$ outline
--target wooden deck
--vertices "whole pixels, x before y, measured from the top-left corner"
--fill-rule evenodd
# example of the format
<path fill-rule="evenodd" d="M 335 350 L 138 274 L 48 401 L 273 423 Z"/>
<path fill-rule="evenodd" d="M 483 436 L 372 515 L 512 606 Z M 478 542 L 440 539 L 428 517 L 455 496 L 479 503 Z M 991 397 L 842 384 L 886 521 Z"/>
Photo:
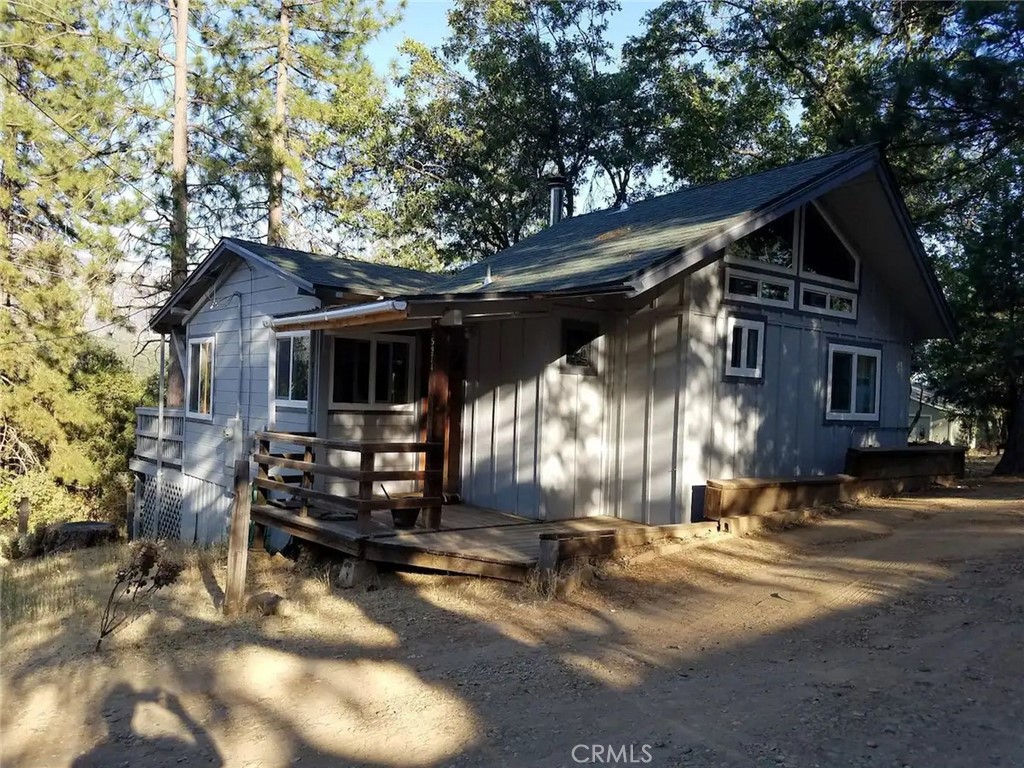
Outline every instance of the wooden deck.
<path fill-rule="evenodd" d="M 254 522 L 285 530 L 294 536 L 373 561 L 420 567 L 444 572 L 476 575 L 522 582 L 538 562 L 541 534 L 568 533 L 646 528 L 617 518 L 593 517 L 547 522 L 540 522 L 501 512 L 460 504 L 444 505 L 441 530 L 427 530 L 420 525 L 410 530 L 395 530 L 384 515 L 375 516 L 367 533 L 360 533 L 355 519 L 324 519 L 311 516 L 303 517 L 290 510 L 268 505 L 254 505 L 250 513 Z"/>

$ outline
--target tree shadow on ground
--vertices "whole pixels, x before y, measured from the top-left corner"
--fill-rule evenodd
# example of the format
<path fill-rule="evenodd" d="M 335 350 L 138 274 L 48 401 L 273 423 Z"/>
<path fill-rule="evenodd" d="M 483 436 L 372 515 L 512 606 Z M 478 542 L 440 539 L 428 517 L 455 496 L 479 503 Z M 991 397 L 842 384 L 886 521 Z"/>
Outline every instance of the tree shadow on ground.
<path fill-rule="evenodd" d="M 462 599 L 457 593 L 465 580 L 450 579 L 451 591 L 385 578 L 377 591 L 345 593 L 350 612 L 335 634 L 308 631 L 283 619 L 223 623 L 170 612 L 153 625 L 154 644 L 139 664 L 130 663 L 140 647 L 117 650 L 102 658 L 83 653 L 72 665 L 41 657 L 9 674 L 9 706 L 57 679 L 79 692 L 63 717 L 69 721 L 125 708 L 140 686 L 158 685 L 181 700 L 183 743 L 209 741 L 215 758 L 233 764 L 294 765 L 570 765 L 594 745 L 648 745 L 654 766 L 901 765 L 1014 765 L 1024 760 L 1015 713 L 1020 711 L 1024 669 L 1019 651 L 1024 635 L 1024 539 L 1020 512 L 1001 513 L 967 528 L 911 513 L 952 498 L 946 493 L 903 500 L 890 520 L 900 536 L 823 546 L 800 533 L 711 545 L 637 574 L 614 579 L 572 604 L 546 603 L 514 589 Z M 109 732 L 88 755 L 139 765 L 175 765 L 182 753 L 165 754 L 162 743 L 138 748 L 104 715 Z M 13 765 L 67 765 L 37 758 L 23 739 L 4 752 Z M 979 488 L 979 498 L 1016 502 L 1024 489 L 1020 482 Z M 943 537 L 938 549 L 914 545 L 930 537 Z"/>

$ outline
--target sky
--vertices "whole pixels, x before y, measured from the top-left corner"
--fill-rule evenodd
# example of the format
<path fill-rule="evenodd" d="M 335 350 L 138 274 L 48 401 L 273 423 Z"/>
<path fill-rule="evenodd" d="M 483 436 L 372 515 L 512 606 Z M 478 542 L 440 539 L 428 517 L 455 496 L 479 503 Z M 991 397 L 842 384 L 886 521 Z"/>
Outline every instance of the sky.
<path fill-rule="evenodd" d="M 399 23 L 379 36 L 367 49 L 367 54 L 380 74 L 387 74 L 391 62 L 396 59 L 399 46 L 407 37 L 432 47 L 439 46 L 448 34 L 447 12 L 453 4 L 444 0 L 409 0 Z M 610 18 L 607 37 L 618 49 L 626 40 L 640 32 L 642 19 L 645 14 L 660 4 L 660 0 L 622 0 L 620 10 Z M 397 9 L 397 3 L 388 3 L 389 10 Z"/>

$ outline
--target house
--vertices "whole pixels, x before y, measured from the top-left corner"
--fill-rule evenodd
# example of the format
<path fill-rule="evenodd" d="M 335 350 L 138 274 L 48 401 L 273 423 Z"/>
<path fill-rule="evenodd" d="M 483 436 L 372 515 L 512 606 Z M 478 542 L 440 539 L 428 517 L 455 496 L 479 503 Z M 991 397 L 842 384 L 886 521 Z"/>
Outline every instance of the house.
<path fill-rule="evenodd" d="M 908 410 L 910 433 L 908 438 L 911 443 L 938 443 L 952 445 L 962 445 L 971 449 L 976 448 L 976 436 L 971 424 L 960 418 L 951 406 L 939 399 L 934 391 L 918 383 L 911 382 Z"/>
<path fill-rule="evenodd" d="M 684 523 L 701 519 L 705 484 L 709 478 L 805 476 L 840 472 L 848 447 L 907 445 L 911 344 L 954 334 L 952 318 L 882 152 L 869 145 L 573 218 L 561 219 L 563 188 L 553 180 L 550 226 L 486 260 L 443 276 L 224 238 L 155 315 L 150 327 L 170 340 L 187 363 L 186 408 L 139 409 L 139 447 L 132 465 L 138 476 L 137 509 L 151 529 L 202 542 L 222 537 L 231 500 L 232 466 L 253 449 L 255 435 L 289 433 L 333 468 L 333 474 L 301 477 L 301 498 L 330 509 L 332 499 L 376 509 L 365 494 L 381 492 L 368 478 L 386 476 L 389 495 L 412 491 L 427 476 L 424 445 L 443 446 L 433 465 L 447 499 L 540 521 L 600 516 L 647 524 Z M 359 474 L 367 443 L 406 450 L 365 465 L 378 474 Z M 302 455 L 284 451 L 269 466 L 303 468 Z M 263 479 L 269 496 L 287 484 Z M 441 505 L 436 486 L 423 506 Z"/>

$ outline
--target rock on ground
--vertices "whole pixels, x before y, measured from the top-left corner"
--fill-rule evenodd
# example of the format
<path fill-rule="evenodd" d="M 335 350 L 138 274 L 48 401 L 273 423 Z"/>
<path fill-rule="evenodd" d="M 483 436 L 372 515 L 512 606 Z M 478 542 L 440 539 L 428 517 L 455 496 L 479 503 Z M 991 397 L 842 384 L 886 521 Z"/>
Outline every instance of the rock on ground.
<path fill-rule="evenodd" d="M 49 555 L 64 552 L 116 542 L 121 537 L 118 528 L 112 523 L 88 521 L 80 521 L 53 525 L 48 527 L 43 537 L 43 554 Z"/>

